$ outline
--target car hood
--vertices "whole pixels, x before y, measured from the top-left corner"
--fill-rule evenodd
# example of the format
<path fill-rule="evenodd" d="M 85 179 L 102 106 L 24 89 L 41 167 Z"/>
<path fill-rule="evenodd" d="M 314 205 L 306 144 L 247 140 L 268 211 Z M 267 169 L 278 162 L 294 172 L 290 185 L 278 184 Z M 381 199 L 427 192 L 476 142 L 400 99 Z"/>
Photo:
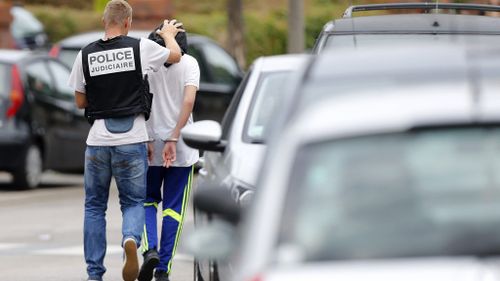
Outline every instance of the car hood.
<path fill-rule="evenodd" d="M 285 280 L 289 281 L 300 280 L 318 281 L 323 280 L 354 281 L 380 280 L 387 281 L 420 281 L 424 280 L 429 281 L 489 281 L 500 280 L 500 259 L 456 258 L 434 258 L 430 259 L 405 259 L 389 261 L 365 262 L 335 262 L 318 264 L 303 266 L 292 265 L 291 268 L 271 270 L 264 274 L 262 280 L 267 281 Z"/>

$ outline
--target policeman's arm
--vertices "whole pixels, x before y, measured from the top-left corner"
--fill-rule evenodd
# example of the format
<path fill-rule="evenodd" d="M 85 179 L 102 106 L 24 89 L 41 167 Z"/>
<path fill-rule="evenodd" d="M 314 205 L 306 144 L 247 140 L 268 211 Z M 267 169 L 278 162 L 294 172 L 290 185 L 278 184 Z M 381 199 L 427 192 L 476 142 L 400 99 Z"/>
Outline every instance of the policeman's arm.
<path fill-rule="evenodd" d="M 187 85 L 184 89 L 184 99 L 182 107 L 177 124 L 171 136 L 169 137 L 177 139 L 179 138 L 181 129 L 184 127 L 189 119 L 190 115 L 193 110 L 193 109 L 195 102 L 197 87 L 196 87 L 192 85 Z"/>
<path fill-rule="evenodd" d="M 87 99 L 85 94 L 77 91 L 75 91 L 75 102 L 77 107 L 81 109 L 86 108 L 88 105 Z"/>
<path fill-rule="evenodd" d="M 170 21 L 166 20 L 164 22 L 162 29 L 156 32 L 164 39 L 166 47 L 170 50 L 169 56 L 166 62 L 169 63 L 176 63 L 180 61 L 182 55 L 181 50 L 175 39 L 178 32 L 186 32 L 179 28 L 183 23 L 178 23 L 175 19 Z"/>

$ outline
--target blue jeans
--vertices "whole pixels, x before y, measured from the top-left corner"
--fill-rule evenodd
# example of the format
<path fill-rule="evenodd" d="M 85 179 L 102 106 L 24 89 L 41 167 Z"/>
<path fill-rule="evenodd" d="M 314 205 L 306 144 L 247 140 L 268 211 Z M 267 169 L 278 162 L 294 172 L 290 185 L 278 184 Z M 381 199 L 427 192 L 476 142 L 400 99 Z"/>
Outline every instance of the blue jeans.
<path fill-rule="evenodd" d="M 84 179 L 85 194 L 84 239 L 84 251 L 89 279 L 101 280 L 106 270 L 104 266 L 104 258 L 107 246 L 106 237 L 106 224 L 105 215 L 107 208 L 111 178 L 114 177 L 119 191 L 119 200 L 123 219 L 122 228 L 122 242 L 127 238 L 134 238 L 139 245 L 145 220 L 144 204 L 146 195 L 147 148 L 144 143 L 116 146 L 88 146 L 86 150 Z"/>

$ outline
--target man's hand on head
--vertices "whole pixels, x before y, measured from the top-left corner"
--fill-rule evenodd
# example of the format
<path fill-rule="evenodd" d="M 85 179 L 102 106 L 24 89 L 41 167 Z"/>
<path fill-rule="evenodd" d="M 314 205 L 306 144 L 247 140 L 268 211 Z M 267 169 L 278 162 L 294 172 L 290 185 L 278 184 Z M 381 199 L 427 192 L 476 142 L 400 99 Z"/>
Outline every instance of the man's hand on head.
<path fill-rule="evenodd" d="M 164 20 L 164 23 L 162 28 L 161 29 L 156 31 L 160 36 L 165 37 L 175 38 L 178 32 L 184 32 L 186 31 L 180 28 L 183 24 L 175 19 L 171 20 Z"/>

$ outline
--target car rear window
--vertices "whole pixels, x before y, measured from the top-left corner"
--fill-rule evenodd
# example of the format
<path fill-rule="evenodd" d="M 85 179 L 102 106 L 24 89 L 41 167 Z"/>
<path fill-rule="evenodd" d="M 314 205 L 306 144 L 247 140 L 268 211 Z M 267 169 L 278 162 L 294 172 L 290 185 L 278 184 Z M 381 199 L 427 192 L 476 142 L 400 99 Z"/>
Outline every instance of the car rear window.
<path fill-rule="evenodd" d="M 1 64 L 0 62 L 0 97 L 7 97 L 8 95 L 10 85 L 9 80 L 10 75 L 9 74 L 9 66 L 5 64 Z"/>
<path fill-rule="evenodd" d="M 479 127 L 421 130 L 398 134 L 380 135 L 322 142 L 308 145 L 299 150 L 289 183 L 290 187 L 280 235 L 281 245 L 287 245 L 306 260 L 313 261 L 343 259 L 379 259 L 422 256 L 473 255 L 482 256 L 500 253 L 500 128 L 491 126 Z"/>

